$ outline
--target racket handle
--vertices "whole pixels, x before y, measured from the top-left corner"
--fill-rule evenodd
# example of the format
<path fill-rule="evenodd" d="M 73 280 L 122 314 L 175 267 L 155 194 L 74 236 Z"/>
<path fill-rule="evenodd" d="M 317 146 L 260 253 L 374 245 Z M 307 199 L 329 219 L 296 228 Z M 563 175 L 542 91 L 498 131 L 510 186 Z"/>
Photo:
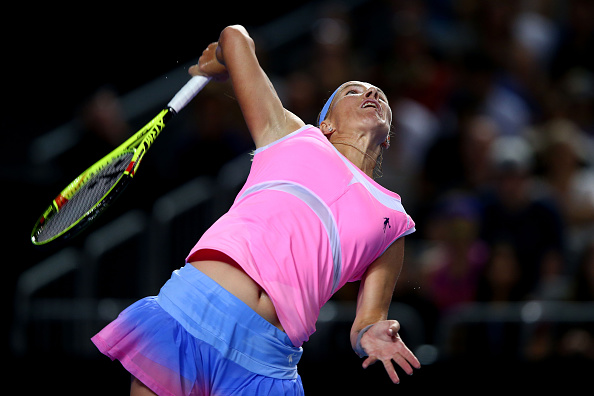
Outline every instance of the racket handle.
<path fill-rule="evenodd" d="M 211 77 L 201 76 L 193 76 L 178 92 L 171 100 L 168 104 L 168 107 L 172 108 L 176 113 L 179 113 L 196 95 L 199 92 L 206 86 L 211 79 Z"/>

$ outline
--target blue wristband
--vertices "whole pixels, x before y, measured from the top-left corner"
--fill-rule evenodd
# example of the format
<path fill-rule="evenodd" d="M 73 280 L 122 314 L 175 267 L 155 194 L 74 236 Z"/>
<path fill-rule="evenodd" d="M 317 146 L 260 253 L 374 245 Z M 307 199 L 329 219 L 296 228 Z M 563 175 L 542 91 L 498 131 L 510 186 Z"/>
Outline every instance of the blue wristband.
<path fill-rule="evenodd" d="M 368 356 L 368 355 L 362 347 L 361 344 L 361 340 L 362 336 L 375 324 L 371 324 L 362 329 L 359 333 L 356 341 L 356 345 L 354 349 L 355 352 L 360 358 Z"/>

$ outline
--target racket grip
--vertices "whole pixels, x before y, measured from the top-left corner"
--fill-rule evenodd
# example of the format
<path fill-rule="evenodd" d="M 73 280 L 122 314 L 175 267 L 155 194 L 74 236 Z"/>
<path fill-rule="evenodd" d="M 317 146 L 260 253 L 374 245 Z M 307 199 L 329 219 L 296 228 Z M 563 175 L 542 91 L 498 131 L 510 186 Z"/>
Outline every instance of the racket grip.
<path fill-rule="evenodd" d="M 196 95 L 199 92 L 206 86 L 211 79 L 211 77 L 201 76 L 193 76 L 178 92 L 171 100 L 168 104 L 168 107 L 172 108 L 176 113 L 179 113 Z"/>

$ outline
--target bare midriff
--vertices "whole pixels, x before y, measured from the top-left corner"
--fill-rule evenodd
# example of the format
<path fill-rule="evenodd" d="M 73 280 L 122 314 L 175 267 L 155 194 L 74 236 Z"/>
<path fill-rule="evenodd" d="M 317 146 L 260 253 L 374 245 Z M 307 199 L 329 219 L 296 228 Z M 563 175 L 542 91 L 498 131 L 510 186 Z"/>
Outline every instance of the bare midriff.
<path fill-rule="evenodd" d="M 277 316 L 275 308 L 270 298 L 267 294 L 237 263 L 227 256 L 219 252 L 211 250 L 207 251 L 202 251 L 196 252 L 190 259 L 190 264 L 216 282 L 222 287 L 239 299 L 270 323 L 282 331 L 284 331 Z"/>

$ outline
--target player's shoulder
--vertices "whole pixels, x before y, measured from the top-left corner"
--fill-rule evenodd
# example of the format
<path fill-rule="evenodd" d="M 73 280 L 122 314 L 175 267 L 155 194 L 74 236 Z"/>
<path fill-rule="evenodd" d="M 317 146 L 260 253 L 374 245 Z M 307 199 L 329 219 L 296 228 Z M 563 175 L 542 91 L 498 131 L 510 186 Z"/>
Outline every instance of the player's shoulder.
<path fill-rule="evenodd" d="M 256 147 L 258 149 L 272 144 L 276 141 L 281 139 L 302 128 L 306 125 L 303 120 L 290 111 L 285 109 L 284 119 L 278 122 L 277 125 L 270 125 L 265 132 L 260 135 L 260 138 L 255 141 Z"/>

